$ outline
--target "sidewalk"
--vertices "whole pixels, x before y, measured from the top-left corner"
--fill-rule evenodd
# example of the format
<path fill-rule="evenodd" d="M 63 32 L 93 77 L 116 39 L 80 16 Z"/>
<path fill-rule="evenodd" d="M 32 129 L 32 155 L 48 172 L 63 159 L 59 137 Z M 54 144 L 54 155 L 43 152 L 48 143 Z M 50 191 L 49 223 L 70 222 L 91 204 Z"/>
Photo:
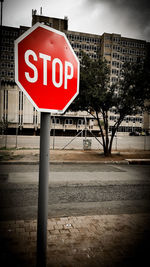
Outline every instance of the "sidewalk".
<path fill-rule="evenodd" d="M 150 265 L 149 255 L 150 243 L 149 245 L 150 230 L 149 226 L 150 218 L 150 214 L 125 214 L 123 215 L 99 215 L 74 217 L 54 218 L 48 220 L 48 233 L 47 256 L 47 266 L 62 267 L 62 266 L 71 267 L 82 266 L 80 267 L 89 266 L 87 267 L 96 266 L 105 267 L 142 266 L 142 267 Z M 16 267 L 35 266 L 36 258 L 36 220 L 31 221 L 18 221 L 0 222 L 1 242 L 1 266 L 14 266 Z"/>
<path fill-rule="evenodd" d="M 113 151 L 111 157 L 106 157 L 104 156 L 102 151 L 96 150 L 89 150 L 85 151 L 81 150 L 50 150 L 50 162 L 55 163 L 91 163 L 110 163 L 129 164 L 127 163 L 133 164 L 131 163 L 138 164 L 150 164 L 150 151 L 135 151 L 131 152 L 125 151 L 120 152 L 118 151 Z M 26 164 L 38 164 L 39 162 L 39 150 L 37 149 L 26 149 L 22 150 L 18 149 L 19 150 L 0 150 L 0 163 L 10 164 L 11 163 L 15 163 L 15 162 L 19 164 L 23 163 Z"/>

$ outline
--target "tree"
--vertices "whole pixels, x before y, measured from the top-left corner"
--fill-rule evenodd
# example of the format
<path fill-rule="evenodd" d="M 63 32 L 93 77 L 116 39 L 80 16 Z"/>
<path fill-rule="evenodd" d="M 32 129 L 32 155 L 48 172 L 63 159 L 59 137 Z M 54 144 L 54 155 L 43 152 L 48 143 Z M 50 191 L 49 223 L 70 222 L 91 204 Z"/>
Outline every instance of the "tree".
<path fill-rule="evenodd" d="M 115 134 L 119 127 L 119 126 L 127 115 L 137 114 L 140 110 L 145 108 L 144 103 L 145 99 L 148 99 L 149 91 L 149 87 L 146 81 L 145 83 L 144 68 L 144 64 L 140 62 L 136 64 L 129 63 L 124 65 L 121 76 L 119 82 L 110 86 L 110 71 L 107 65 L 106 61 L 104 61 L 100 58 L 96 61 L 91 60 L 85 53 L 83 53 L 81 65 L 80 76 L 80 93 L 78 97 L 71 106 L 71 110 L 77 110 L 86 111 L 92 115 L 97 121 L 102 139 L 104 155 L 107 156 L 111 155 L 113 141 Z M 117 121 L 114 124 L 111 131 L 111 135 L 109 137 L 109 132 L 108 113 L 112 106 L 116 108 L 118 115 Z M 101 127 L 103 123 L 104 127 Z"/>

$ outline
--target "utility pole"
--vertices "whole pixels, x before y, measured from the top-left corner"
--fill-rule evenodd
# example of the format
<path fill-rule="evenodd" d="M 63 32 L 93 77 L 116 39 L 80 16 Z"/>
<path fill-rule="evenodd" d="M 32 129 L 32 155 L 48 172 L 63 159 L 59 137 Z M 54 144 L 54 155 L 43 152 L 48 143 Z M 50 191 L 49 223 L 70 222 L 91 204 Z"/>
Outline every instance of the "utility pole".
<path fill-rule="evenodd" d="M 1 2 L 1 27 L 2 25 L 2 21 L 3 9 L 3 4 L 4 0 L 0 0 Z"/>

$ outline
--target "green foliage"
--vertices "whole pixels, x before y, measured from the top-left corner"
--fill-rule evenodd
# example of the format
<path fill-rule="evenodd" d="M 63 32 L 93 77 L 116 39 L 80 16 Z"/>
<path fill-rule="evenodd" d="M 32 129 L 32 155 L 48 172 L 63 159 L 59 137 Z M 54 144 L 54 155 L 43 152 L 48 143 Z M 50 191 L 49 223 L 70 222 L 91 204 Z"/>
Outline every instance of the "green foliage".
<path fill-rule="evenodd" d="M 146 108 L 145 104 L 145 100 L 149 100 L 150 98 L 149 90 L 149 85 L 147 82 L 147 78 L 145 74 L 145 72 L 144 63 L 125 63 L 122 70 L 122 76 L 117 85 L 116 83 L 117 94 L 116 103 L 115 107 L 116 106 L 117 110 L 121 117 L 125 117 L 127 115 L 132 115 L 136 114 L 140 111 L 145 109 Z"/>
<path fill-rule="evenodd" d="M 109 109 L 110 103 L 108 103 L 110 100 L 112 93 L 109 86 L 110 72 L 108 67 L 107 66 L 106 62 L 105 62 L 100 59 L 96 61 L 92 61 L 87 55 L 83 53 L 83 56 L 81 64 L 80 75 L 80 93 L 77 99 L 71 107 L 72 109 L 81 110 L 95 110 L 100 113 L 101 109 L 101 108 L 105 109 Z"/>

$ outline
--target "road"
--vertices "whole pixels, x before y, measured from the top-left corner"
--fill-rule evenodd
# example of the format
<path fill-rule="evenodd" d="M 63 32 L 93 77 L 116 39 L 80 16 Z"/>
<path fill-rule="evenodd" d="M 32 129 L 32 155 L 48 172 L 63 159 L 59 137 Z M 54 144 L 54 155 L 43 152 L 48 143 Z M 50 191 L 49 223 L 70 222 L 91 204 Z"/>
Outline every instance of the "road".
<path fill-rule="evenodd" d="M 150 179 L 149 175 L 150 171 L 150 166 L 141 166 L 106 164 L 51 164 L 50 168 L 49 191 L 48 214 L 49 217 L 96 214 L 112 214 L 135 213 L 150 212 Z M 9 165 L 0 165 L 0 220 L 35 219 L 37 215 L 38 181 L 38 165 L 20 165 L 13 164 Z"/>

